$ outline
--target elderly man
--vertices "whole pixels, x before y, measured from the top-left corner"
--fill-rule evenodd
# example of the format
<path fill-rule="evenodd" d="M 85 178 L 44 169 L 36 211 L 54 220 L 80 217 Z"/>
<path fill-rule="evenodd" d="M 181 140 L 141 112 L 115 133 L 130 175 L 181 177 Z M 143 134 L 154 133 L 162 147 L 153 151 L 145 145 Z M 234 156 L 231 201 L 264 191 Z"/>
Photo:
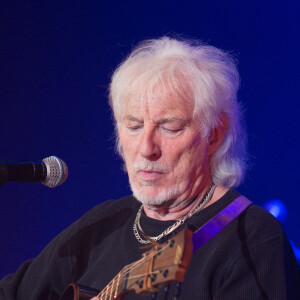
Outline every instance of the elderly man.
<path fill-rule="evenodd" d="M 113 76 L 110 88 L 110 102 L 114 113 L 118 150 L 124 160 L 133 195 L 114 201 L 107 201 L 91 210 L 52 241 L 36 259 L 23 264 L 16 274 L 5 277 L 0 284 L 0 299 L 58 299 L 67 284 L 73 282 L 98 290 L 106 291 L 93 299 L 115 299 L 121 295 L 123 299 L 172 299 L 179 296 L 184 299 L 299 299 L 299 280 L 296 262 L 288 241 L 279 223 L 264 210 L 254 205 L 250 206 L 220 232 L 193 254 L 180 291 L 175 283 L 171 283 L 168 290 L 162 289 L 148 296 L 138 295 L 127 286 L 132 274 L 127 271 L 137 266 L 136 262 L 151 244 L 159 245 L 176 233 L 188 226 L 198 229 L 234 201 L 240 194 L 232 188 L 242 181 L 245 170 L 245 150 L 246 136 L 241 123 L 241 113 L 236 97 L 239 84 L 239 78 L 234 61 L 229 55 L 215 48 L 197 43 L 164 38 L 142 42 L 118 68 Z M 135 284 L 143 286 L 143 281 L 136 280 Z M 70 299 L 78 299 L 71 294 Z"/>

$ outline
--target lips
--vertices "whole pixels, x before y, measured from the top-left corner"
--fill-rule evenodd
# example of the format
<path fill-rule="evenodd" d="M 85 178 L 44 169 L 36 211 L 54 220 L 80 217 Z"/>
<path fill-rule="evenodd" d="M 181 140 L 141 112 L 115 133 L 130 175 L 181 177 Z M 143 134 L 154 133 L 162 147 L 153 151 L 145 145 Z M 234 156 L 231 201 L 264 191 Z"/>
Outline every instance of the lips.
<path fill-rule="evenodd" d="M 163 173 L 158 171 L 144 170 L 139 170 L 137 173 L 141 180 L 142 179 L 144 181 L 156 181 L 162 177 Z"/>

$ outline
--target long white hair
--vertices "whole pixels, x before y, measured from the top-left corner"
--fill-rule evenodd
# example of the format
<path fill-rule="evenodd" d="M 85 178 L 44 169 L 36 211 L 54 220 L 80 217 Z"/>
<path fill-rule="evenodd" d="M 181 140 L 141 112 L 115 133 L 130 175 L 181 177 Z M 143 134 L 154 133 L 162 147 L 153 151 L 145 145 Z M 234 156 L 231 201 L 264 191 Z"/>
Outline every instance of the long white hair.
<path fill-rule="evenodd" d="M 239 86 L 239 75 L 233 57 L 224 51 L 211 46 L 204 45 L 197 41 L 179 40 L 167 37 L 157 39 L 147 40 L 140 43 L 125 60 L 121 63 L 112 76 L 109 93 L 110 104 L 112 108 L 116 123 L 117 145 L 120 155 L 122 151 L 118 136 L 118 127 L 121 120 L 122 111 L 125 100 L 133 97 L 145 101 L 151 101 L 164 93 L 185 99 L 194 103 L 194 118 L 199 121 L 199 128 L 203 137 L 209 139 L 210 132 L 221 121 L 221 117 L 224 113 L 227 118 L 227 127 L 224 139 L 217 151 L 212 156 L 210 166 L 212 181 L 216 184 L 221 184 L 228 187 L 237 186 L 244 178 L 246 162 L 246 132 L 243 124 L 240 106 L 237 100 L 237 93 Z"/>

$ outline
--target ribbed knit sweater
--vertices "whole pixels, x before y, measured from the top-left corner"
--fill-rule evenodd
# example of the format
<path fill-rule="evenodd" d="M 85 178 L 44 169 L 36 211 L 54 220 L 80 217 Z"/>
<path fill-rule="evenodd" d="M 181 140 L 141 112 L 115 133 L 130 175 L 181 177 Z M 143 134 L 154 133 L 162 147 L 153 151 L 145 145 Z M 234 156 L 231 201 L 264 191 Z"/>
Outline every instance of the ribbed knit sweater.
<path fill-rule="evenodd" d="M 37 300 L 58 299 L 65 287 L 71 282 L 77 282 L 82 285 L 99 290 L 103 289 L 110 281 L 125 266 L 141 258 L 142 253 L 146 251 L 136 239 L 133 233 L 133 224 L 138 210 L 141 204 L 132 195 L 118 200 L 111 200 L 103 203 L 90 210 L 86 214 L 51 241 L 38 257 L 23 264 L 16 273 L 4 277 L 0 283 L 0 300 Z M 241 299 L 276 299 L 280 300 L 289 299 L 300 299 L 300 285 L 298 269 L 292 249 L 279 222 L 263 209 L 252 204 L 249 208 L 210 241 L 194 253 L 182 286 L 180 300 L 197 299 L 201 300 L 216 299 L 228 300 Z M 240 194 L 234 190 L 229 190 L 221 199 L 196 214 L 185 223 L 196 228 L 200 227 L 235 199 Z M 149 218 L 142 212 L 141 219 L 141 225 L 144 231 L 150 236 L 157 236 L 175 221 L 160 221 Z M 141 300 L 152 299 L 151 296 L 139 296 L 131 292 L 121 299 Z M 172 299 L 176 291 L 175 285 L 171 284 L 170 291 L 167 299 Z M 162 290 L 157 295 L 157 300 L 166 299 L 164 294 Z"/>

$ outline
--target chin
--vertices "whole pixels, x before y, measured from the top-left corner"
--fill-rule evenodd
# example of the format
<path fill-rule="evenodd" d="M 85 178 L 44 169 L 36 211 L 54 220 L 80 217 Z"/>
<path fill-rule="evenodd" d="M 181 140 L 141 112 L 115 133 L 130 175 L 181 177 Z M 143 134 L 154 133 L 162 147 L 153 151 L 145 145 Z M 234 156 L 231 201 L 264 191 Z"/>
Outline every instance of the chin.
<path fill-rule="evenodd" d="M 130 184 L 131 189 L 135 198 L 143 204 L 149 206 L 160 206 L 164 204 L 177 198 L 180 193 L 179 192 L 179 188 L 176 186 L 171 187 L 167 188 L 159 188 L 151 186 L 145 186 L 137 187 L 133 184 Z"/>

